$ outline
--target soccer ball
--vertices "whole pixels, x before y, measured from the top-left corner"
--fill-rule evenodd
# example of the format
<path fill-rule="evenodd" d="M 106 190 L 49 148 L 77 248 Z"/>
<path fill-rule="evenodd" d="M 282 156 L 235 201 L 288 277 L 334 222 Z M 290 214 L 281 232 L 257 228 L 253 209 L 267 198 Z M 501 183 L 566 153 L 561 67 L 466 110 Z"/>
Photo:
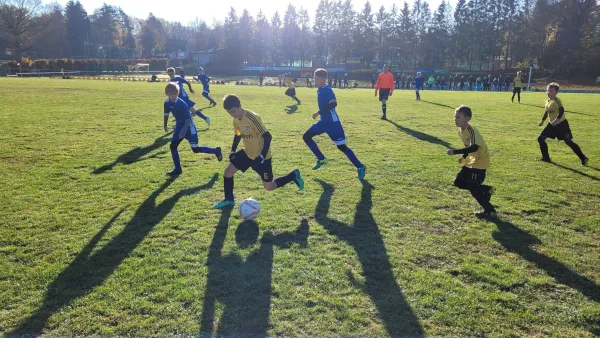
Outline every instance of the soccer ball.
<path fill-rule="evenodd" d="M 249 198 L 244 200 L 239 204 L 238 209 L 239 214 L 241 218 L 245 221 L 251 220 L 255 218 L 259 215 L 260 211 L 260 207 L 258 202 L 251 198 Z"/>

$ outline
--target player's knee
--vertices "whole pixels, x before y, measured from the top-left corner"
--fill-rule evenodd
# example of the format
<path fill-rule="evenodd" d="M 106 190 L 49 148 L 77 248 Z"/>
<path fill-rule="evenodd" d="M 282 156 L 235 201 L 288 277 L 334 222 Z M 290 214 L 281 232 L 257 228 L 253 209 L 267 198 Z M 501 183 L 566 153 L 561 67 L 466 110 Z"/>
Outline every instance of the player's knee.
<path fill-rule="evenodd" d="M 266 190 L 268 191 L 275 190 L 277 187 L 277 183 L 276 185 L 275 181 L 268 182 L 264 182 L 263 180 L 263 184 Z"/>
<path fill-rule="evenodd" d="M 236 169 L 234 167 L 233 169 L 231 165 L 224 170 L 224 177 L 227 178 L 232 178 L 235 173 Z"/>
<path fill-rule="evenodd" d="M 346 144 L 340 144 L 342 145 L 337 145 L 337 148 L 341 151 L 345 153 L 348 148 Z"/>
<path fill-rule="evenodd" d="M 537 139 L 538 143 L 543 144 L 541 143 L 545 143 L 545 141 L 546 137 L 542 135 L 540 135 Z"/>
<path fill-rule="evenodd" d="M 177 151 L 177 150 L 179 143 L 177 142 L 172 141 L 170 144 L 170 149 L 173 153 L 173 151 Z"/>
<path fill-rule="evenodd" d="M 567 145 L 571 147 L 575 145 L 575 144 L 572 139 L 566 139 L 565 138 L 564 143 Z"/>
<path fill-rule="evenodd" d="M 303 138 L 304 142 L 308 144 L 312 139 L 313 135 L 311 132 L 308 131 L 304 133 Z"/>

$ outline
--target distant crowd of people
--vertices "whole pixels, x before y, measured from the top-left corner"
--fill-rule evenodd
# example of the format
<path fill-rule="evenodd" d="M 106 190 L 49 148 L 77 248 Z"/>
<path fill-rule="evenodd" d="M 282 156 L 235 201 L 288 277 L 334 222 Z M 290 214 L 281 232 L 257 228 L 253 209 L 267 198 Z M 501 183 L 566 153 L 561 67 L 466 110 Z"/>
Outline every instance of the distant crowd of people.
<path fill-rule="evenodd" d="M 509 91 L 511 86 L 514 82 L 514 78 L 510 74 L 503 78 L 502 75 L 492 78 L 491 74 L 487 76 L 479 77 L 460 75 L 449 75 L 447 79 L 445 76 L 435 76 L 432 74 L 425 82 L 423 87 L 432 90 L 460 90 L 495 91 Z M 397 73 L 394 78 L 395 85 L 394 89 L 410 89 L 415 87 L 415 78 L 411 74 Z M 375 87 L 377 74 L 373 74 L 371 82 L 373 88 Z"/>

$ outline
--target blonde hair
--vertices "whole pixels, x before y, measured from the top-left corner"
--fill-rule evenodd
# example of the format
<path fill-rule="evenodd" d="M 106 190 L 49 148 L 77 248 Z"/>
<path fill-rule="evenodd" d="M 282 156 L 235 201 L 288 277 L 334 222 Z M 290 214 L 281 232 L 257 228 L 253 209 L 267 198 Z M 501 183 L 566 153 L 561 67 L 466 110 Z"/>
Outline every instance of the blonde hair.
<path fill-rule="evenodd" d="M 167 69 L 167 73 L 171 72 L 175 73 L 175 69 L 176 68 L 170 67 L 168 68 Z"/>
<path fill-rule="evenodd" d="M 560 87 L 558 83 L 554 82 L 553 82 L 549 84 L 548 83 L 547 90 L 551 88 L 553 88 L 558 92 Z"/>
<path fill-rule="evenodd" d="M 167 95 L 171 94 L 175 94 L 175 93 L 179 94 L 179 88 L 177 84 L 173 83 L 168 83 L 165 88 L 165 94 Z"/>
<path fill-rule="evenodd" d="M 328 78 L 328 74 L 327 70 L 323 68 L 316 69 L 314 73 L 316 77 L 323 78 Z"/>

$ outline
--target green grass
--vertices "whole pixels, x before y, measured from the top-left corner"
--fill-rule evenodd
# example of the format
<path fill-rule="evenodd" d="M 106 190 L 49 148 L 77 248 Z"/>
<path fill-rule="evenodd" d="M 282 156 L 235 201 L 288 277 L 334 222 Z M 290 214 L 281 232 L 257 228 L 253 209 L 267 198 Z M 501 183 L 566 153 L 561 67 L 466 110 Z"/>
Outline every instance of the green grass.
<path fill-rule="evenodd" d="M 184 174 L 172 181 L 164 176 L 173 167 L 168 148 L 169 136 L 162 131 L 163 84 L 73 80 L 25 79 L 0 79 L 0 174 L 0 334 L 97 335 L 163 335 L 231 334 L 379 336 L 383 335 L 470 336 L 592 336 L 600 334 L 600 146 L 597 142 L 600 95 L 561 94 L 575 139 L 591 161 L 585 168 L 565 144 L 549 140 L 550 153 L 556 165 L 534 161 L 540 155 L 537 143 L 544 93 L 523 93 L 521 105 L 511 104 L 508 93 L 422 92 L 423 102 L 416 102 L 412 91 L 395 92 L 388 105 L 389 122 L 379 120 L 380 107 L 371 90 L 337 90 L 339 110 L 350 146 L 368 168 L 365 183 L 358 182 L 355 169 L 324 135 L 317 139 L 330 164 L 316 172 L 310 169 L 316 160 L 301 140 L 316 108 L 316 90 L 298 89 L 303 104 L 293 113 L 285 113 L 291 102 L 280 88 L 211 86 L 215 99 L 232 92 L 239 94 L 245 107 L 259 113 L 273 136 L 273 163 L 275 176 L 300 168 L 307 184 L 302 193 L 293 184 L 272 192 L 265 191 L 258 176 L 251 171 L 236 174 L 236 199 L 254 197 L 263 208 L 256 222 L 242 223 L 236 211 L 212 211 L 211 206 L 222 199 L 224 162 L 217 162 L 213 156 L 193 154 L 185 142 L 180 147 Z M 472 214 L 478 207 L 469 193 L 451 186 L 459 167 L 455 156 L 446 156 L 446 146 L 462 146 L 453 122 L 453 108 L 464 103 L 474 110 L 473 124 L 479 129 L 492 154 L 486 182 L 498 189 L 492 201 L 498 207 L 500 221 L 480 222 Z M 220 106 L 204 110 L 214 121 L 210 129 L 200 132 L 201 144 L 229 149 L 233 136 L 230 117 Z M 197 94 L 192 96 L 202 108 L 208 102 Z"/>

